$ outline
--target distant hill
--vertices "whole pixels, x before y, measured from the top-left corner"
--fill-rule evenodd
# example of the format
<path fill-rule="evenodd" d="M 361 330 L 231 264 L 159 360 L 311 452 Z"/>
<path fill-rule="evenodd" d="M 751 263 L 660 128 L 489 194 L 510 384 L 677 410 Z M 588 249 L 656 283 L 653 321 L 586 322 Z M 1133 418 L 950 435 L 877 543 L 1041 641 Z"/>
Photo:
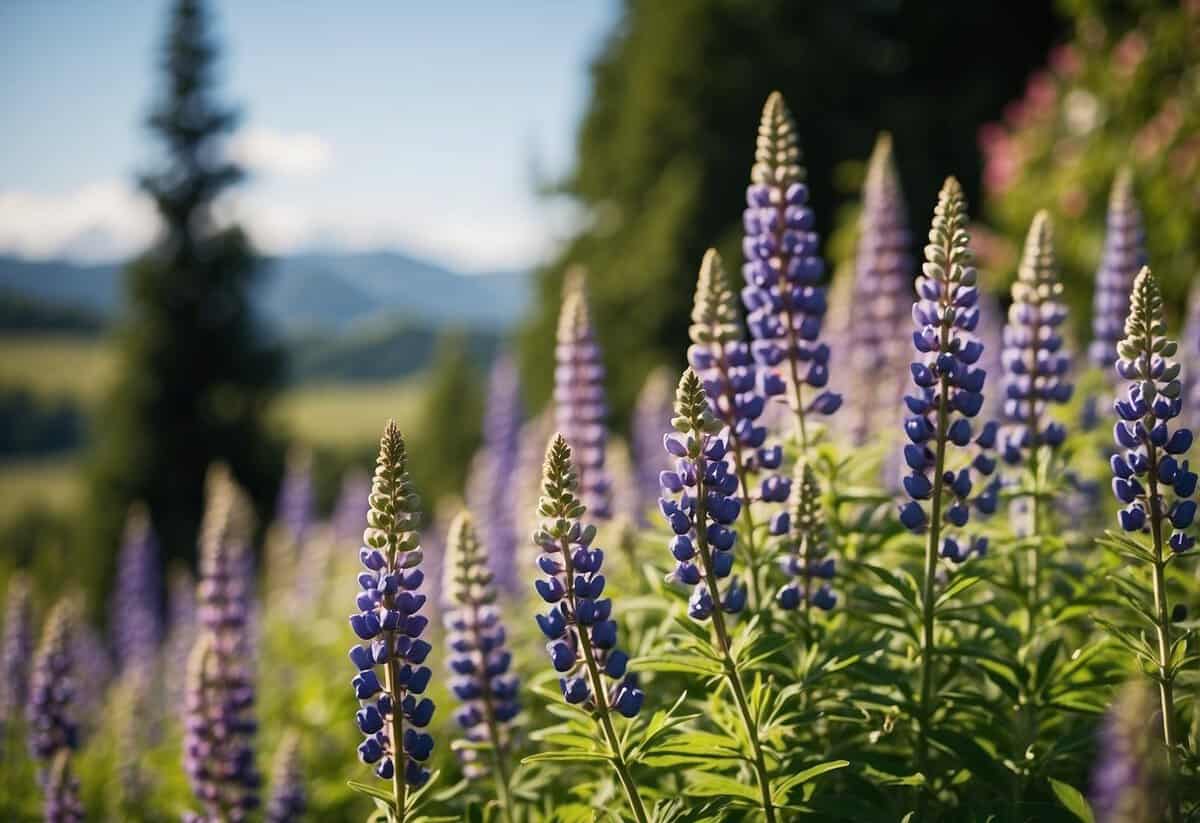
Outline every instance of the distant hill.
<path fill-rule="evenodd" d="M 531 297 L 527 275 L 513 272 L 466 275 L 399 252 L 305 253 L 266 259 L 266 275 L 255 299 L 263 318 L 284 337 L 304 332 L 341 332 L 383 316 L 403 316 L 420 325 L 433 328 L 449 325 L 498 332 L 512 327 L 522 315 Z M 48 304 L 84 310 L 111 320 L 117 315 L 121 302 L 121 266 L 117 264 L 78 264 L 65 261 L 30 261 L 0 255 L 0 289 Z"/>

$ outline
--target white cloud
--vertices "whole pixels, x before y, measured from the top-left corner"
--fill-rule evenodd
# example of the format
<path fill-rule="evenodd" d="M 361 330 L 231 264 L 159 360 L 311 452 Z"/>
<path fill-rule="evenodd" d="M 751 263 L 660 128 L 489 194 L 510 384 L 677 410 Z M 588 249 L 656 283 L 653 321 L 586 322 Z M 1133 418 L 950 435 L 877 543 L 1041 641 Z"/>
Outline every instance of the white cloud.
<path fill-rule="evenodd" d="M 155 232 L 156 220 L 152 204 L 147 198 L 131 186 L 117 179 L 90 183 L 71 191 L 52 194 L 14 190 L 0 190 L 0 251 L 33 258 L 63 256 L 84 260 L 107 260 L 126 256 L 150 244 Z"/>
<path fill-rule="evenodd" d="M 328 141 L 316 134 L 307 132 L 286 133 L 259 127 L 245 129 L 234 136 L 229 147 L 231 157 L 251 170 L 280 176 L 305 177 L 319 174 L 330 167 L 332 159 L 332 148 Z"/>

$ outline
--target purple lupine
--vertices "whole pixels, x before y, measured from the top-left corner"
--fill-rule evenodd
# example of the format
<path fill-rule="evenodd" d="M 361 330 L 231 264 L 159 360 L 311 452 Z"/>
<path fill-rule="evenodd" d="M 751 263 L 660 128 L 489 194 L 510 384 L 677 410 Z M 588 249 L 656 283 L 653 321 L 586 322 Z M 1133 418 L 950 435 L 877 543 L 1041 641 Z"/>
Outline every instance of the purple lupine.
<path fill-rule="evenodd" d="M 373 765 L 379 778 L 391 781 L 394 807 L 403 820 L 408 788 L 423 786 L 431 775 L 424 765 L 433 751 L 434 739 L 424 730 L 432 719 L 436 705 L 423 695 L 431 677 L 431 669 L 423 664 L 432 647 L 421 638 L 429 619 L 419 613 L 428 598 L 417 591 L 422 584 L 419 501 L 411 486 L 405 442 L 394 422 L 389 420 L 383 433 L 370 498 L 370 509 L 359 555 L 363 569 L 358 578 L 357 612 L 350 616 L 350 626 L 363 643 L 350 647 L 350 658 L 358 672 L 351 683 L 361 706 L 355 718 L 363 739 L 357 750 L 362 762 Z M 381 667 L 384 675 L 382 683 L 376 671 Z"/>
<path fill-rule="evenodd" d="M 875 431 L 884 430 L 899 421 L 895 411 L 903 393 L 903 365 L 907 353 L 904 345 L 912 300 L 913 267 L 912 240 L 905 214 L 905 204 L 893 158 L 891 136 L 885 132 L 878 137 L 869 162 L 863 190 L 852 294 L 852 319 L 847 325 L 846 359 L 853 384 L 849 385 L 851 410 L 849 428 L 852 443 L 862 445 Z"/>
<path fill-rule="evenodd" d="M 808 440 L 805 421 L 808 414 L 831 415 L 841 406 L 841 396 L 831 391 L 821 391 L 829 381 L 829 346 L 818 341 L 827 304 L 822 282 L 824 271 L 813 211 L 809 206 L 795 125 L 780 93 L 772 92 L 765 104 L 760 123 L 744 218 L 745 237 L 743 242 L 745 287 L 741 295 L 748 312 L 747 323 L 754 341 L 750 349 L 760 368 L 760 389 L 768 398 L 788 392 L 796 424 L 798 443 L 806 451 Z M 805 402 L 805 386 L 819 393 Z"/>
<path fill-rule="evenodd" d="M 612 725 L 612 711 L 631 719 L 640 712 L 644 699 L 635 674 L 627 671 L 628 655 L 617 647 L 617 623 L 612 618 L 612 600 L 602 597 L 606 581 L 601 571 L 605 552 L 593 545 L 596 528 L 581 521 L 588 509 L 581 499 L 570 445 L 561 433 L 556 433 L 548 446 L 542 473 L 542 493 L 537 506 L 540 522 L 532 540 L 540 550 L 536 563 L 544 576 L 535 580 L 535 590 L 551 609 L 535 618 L 547 640 L 546 649 L 554 670 L 561 674 L 559 684 L 565 702 L 587 709 L 596 721 L 636 819 L 645 822 L 648 818 L 625 759 L 624 748 Z"/>
<path fill-rule="evenodd" d="M 506 633 L 499 611 L 495 606 L 496 593 L 486 551 L 480 543 L 470 515 L 463 511 L 452 522 L 447 542 L 444 587 L 447 605 L 451 607 L 445 618 L 450 651 L 448 666 L 453 675 L 451 691 L 462 704 L 454 716 L 471 744 L 486 744 L 491 752 L 491 768 L 479 761 L 480 751 L 475 748 L 463 748 L 459 753 L 465 776 L 470 779 L 479 779 L 493 770 L 498 797 L 506 819 L 511 820 L 509 789 L 510 724 L 520 711 L 517 676 L 510 672 L 512 656 L 506 645 Z"/>
<path fill-rule="evenodd" d="M 134 504 L 129 512 L 117 565 L 117 575 L 112 603 L 113 627 L 112 633 L 113 647 L 118 663 L 122 668 L 149 663 L 155 659 L 164 635 L 164 623 L 161 604 L 162 573 L 158 542 L 151 523 L 148 510 L 143 504 Z"/>
<path fill-rule="evenodd" d="M 307 792 L 301 760 L 299 735 L 292 729 L 283 736 L 273 758 L 271 793 L 266 807 L 265 816 L 266 823 L 298 823 L 304 816 L 307 806 Z"/>
<path fill-rule="evenodd" d="M 983 346 L 983 351 L 976 365 L 989 375 L 1000 376 L 1004 370 L 1003 359 L 1003 332 L 1005 324 L 1005 315 L 995 294 L 985 289 L 979 289 L 976 307 L 979 311 L 978 323 L 975 330 L 975 337 Z M 1003 391 L 992 391 L 985 394 L 983 406 L 980 415 L 982 419 L 989 420 L 999 419 L 1003 412 Z"/>
<path fill-rule="evenodd" d="M 10 577 L 7 585 L 4 619 L 3 647 L 0 651 L 0 729 L 12 723 L 25 708 L 28 695 L 30 664 L 33 653 L 34 639 L 30 581 L 24 574 L 16 573 Z"/>
<path fill-rule="evenodd" d="M 725 460 L 729 445 L 728 428 L 712 414 L 707 394 L 696 372 L 689 368 L 684 372 L 676 392 L 675 416 L 671 422 L 676 431 L 664 435 L 664 444 L 668 453 L 677 459 L 674 469 L 660 473 L 662 494 L 660 509 L 673 534 L 668 546 L 677 564 L 669 579 L 693 587 L 687 611 L 694 620 L 708 620 L 716 607 L 731 615 L 741 611 L 746 603 L 747 589 L 733 576 L 722 592 L 720 581 L 730 577 L 733 567 L 736 532 L 732 527 L 740 515 L 742 502 L 738 496 L 738 479 Z"/>
<path fill-rule="evenodd" d="M 71 768 L 71 752 L 65 749 L 57 752 L 51 762 L 44 784 L 44 823 L 81 823 L 84 819 L 84 809 L 80 794 L 79 782 Z"/>
<path fill-rule="evenodd" d="M 1141 682 L 1131 682 L 1124 687 L 1107 713 L 1100 732 L 1097 759 L 1091 774 L 1090 802 L 1097 823 L 1129 823 L 1133 821 L 1160 821 L 1168 818 L 1161 751 L 1154 741 L 1155 728 L 1158 723 L 1156 701 L 1152 690 Z"/>
<path fill-rule="evenodd" d="M 605 371 L 590 315 L 583 272 L 576 267 L 568 272 L 564 281 L 562 304 L 557 332 L 554 399 L 556 425 L 575 453 L 582 500 L 595 519 L 606 520 L 611 516 L 611 484 L 605 466 L 607 431 L 605 421 L 607 414 L 604 386 Z"/>
<path fill-rule="evenodd" d="M 249 537 L 251 518 L 250 503 L 224 466 L 213 466 L 206 482 L 206 507 L 200 530 L 200 575 L 197 594 L 199 633 L 189 658 L 184 699 L 184 770 L 204 814 L 190 816 L 193 821 L 245 820 L 258 806 L 261 779 L 255 764 L 254 739 L 257 727 L 254 715 L 255 691 L 250 630 Z"/>
<path fill-rule="evenodd" d="M 662 454 L 661 439 L 663 421 L 669 419 L 672 413 L 673 385 L 668 370 L 661 367 L 651 372 L 646 379 L 638 395 L 632 415 L 630 445 L 636 477 L 636 488 L 633 493 L 637 496 L 638 525 L 645 526 L 646 522 L 644 501 L 651 499 L 657 495 L 659 472 L 668 466 Z"/>
<path fill-rule="evenodd" d="M 1100 263 L 1096 274 L 1093 307 L 1093 340 L 1089 348 L 1089 358 L 1095 366 L 1109 370 L 1117 358 L 1117 344 L 1122 338 L 1124 325 L 1130 306 L 1130 296 L 1136 275 L 1147 262 L 1142 216 L 1134 195 L 1132 172 L 1123 167 L 1117 174 L 1111 190 L 1107 214 L 1104 246 Z"/>
<path fill-rule="evenodd" d="M 828 556 L 829 540 L 821 503 L 821 490 L 814 470 L 808 461 L 802 459 L 796 463 L 793 480 L 786 552 L 780 562 L 781 568 L 790 580 L 777 592 L 776 600 L 783 610 L 808 610 L 810 604 L 828 612 L 836 605 L 837 597 L 830 584 L 836 569 L 835 559 Z"/>
<path fill-rule="evenodd" d="M 187 659 L 194 644 L 197 630 L 196 584 L 192 574 L 184 567 L 178 566 L 171 569 L 168 577 L 167 620 L 166 640 L 163 649 L 164 661 L 173 662 Z M 168 704 L 177 705 L 183 697 L 186 674 L 185 667 L 177 665 L 163 665 Z"/>
<path fill-rule="evenodd" d="M 369 508 L 370 480 L 365 472 L 358 470 L 351 470 L 343 475 L 339 494 L 331 518 L 331 524 L 334 539 L 339 542 L 357 541 L 360 536 L 360 527 L 366 518 Z"/>
<path fill-rule="evenodd" d="M 26 728 L 31 752 L 45 770 L 59 751 L 76 749 L 80 743 L 76 712 L 77 677 L 75 655 L 76 649 L 74 637 L 78 622 L 74 608 L 69 600 L 63 598 L 54 608 L 46 622 L 33 662 L 26 706 Z"/>
<path fill-rule="evenodd" d="M 1200 364 L 1200 287 L 1192 286 L 1189 293 L 1186 317 L 1180 341 L 1184 359 L 1193 363 Z M 1187 413 L 1186 418 L 1192 427 L 1200 426 L 1200 379 L 1192 382 L 1187 395 Z"/>
<path fill-rule="evenodd" d="M 312 454 L 302 449 L 293 449 L 288 455 L 284 474 L 278 494 L 276 508 L 276 519 L 285 528 L 290 539 L 296 545 L 303 545 L 314 524 L 316 507 L 312 473 Z"/>
<path fill-rule="evenodd" d="M 516 595 L 524 590 L 517 560 L 518 547 L 520 543 L 516 522 L 517 486 L 512 482 L 517 464 L 522 412 L 520 384 L 515 366 L 510 357 L 500 356 L 492 365 L 489 381 L 483 426 L 483 444 L 473 463 L 467 486 L 468 505 L 481 525 L 480 534 L 487 547 L 487 560 L 495 576 L 499 590 L 507 595 Z"/>

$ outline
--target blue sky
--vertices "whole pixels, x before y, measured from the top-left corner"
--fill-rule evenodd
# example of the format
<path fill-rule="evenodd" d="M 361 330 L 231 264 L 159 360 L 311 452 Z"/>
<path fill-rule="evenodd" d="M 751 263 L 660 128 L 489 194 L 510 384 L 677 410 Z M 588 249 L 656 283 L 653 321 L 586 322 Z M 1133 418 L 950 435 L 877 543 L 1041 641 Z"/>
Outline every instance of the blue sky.
<path fill-rule="evenodd" d="M 224 45 L 222 97 L 242 105 L 246 117 L 229 150 L 253 171 L 253 179 L 222 207 L 250 227 L 259 245 L 273 252 L 312 247 L 401 248 L 470 270 L 525 266 L 545 255 L 571 224 L 572 211 L 563 204 L 542 201 L 533 193 L 534 168 L 553 176 L 570 164 L 576 123 L 587 99 L 587 65 L 620 13 L 617 0 L 529 0 L 515 3 L 358 0 L 354 3 L 215 0 L 212 5 Z M 167 0 L 6 0 L 0 4 L 0 105 L 6 121 L 0 154 L 0 251 L 34 257 L 110 258 L 132 252 L 153 235 L 153 215 L 131 185 L 133 174 L 154 156 L 154 146 L 141 125 L 153 92 Z"/>

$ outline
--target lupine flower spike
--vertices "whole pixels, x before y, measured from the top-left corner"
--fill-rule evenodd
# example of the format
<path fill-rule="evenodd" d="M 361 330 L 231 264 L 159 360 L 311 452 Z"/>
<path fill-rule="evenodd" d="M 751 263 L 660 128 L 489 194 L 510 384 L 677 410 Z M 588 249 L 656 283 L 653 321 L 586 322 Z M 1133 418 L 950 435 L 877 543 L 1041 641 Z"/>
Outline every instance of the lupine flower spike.
<path fill-rule="evenodd" d="M 1100 734 L 1097 761 L 1092 773 L 1090 799 L 1097 823 L 1137 823 L 1163 820 L 1166 815 L 1165 791 L 1161 750 L 1156 744 L 1155 728 L 1157 709 L 1154 693 L 1142 681 L 1130 682 L 1121 690 L 1106 716 Z"/>
<path fill-rule="evenodd" d="M 431 774 L 423 765 L 433 752 L 434 740 L 426 731 L 436 707 L 431 699 L 423 696 L 432 674 L 424 662 L 432 647 L 421 637 L 429 620 L 420 613 L 427 597 L 417 591 L 425 578 L 420 567 L 423 556 L 419 533 L 419 501 L 410 484 L 405 443 L 393 420 L 388 422 L 382 436 L 360 556 L 363 569 L 358 578 L 357 612 L 349 617 L 352 630 L 364 642 L 350 648 L 350 658 L 358 672 L 352 683 L 360 707 L 355 719 L 364 738 L 357 750 L 362 761 L 374 765 L 377 776 L 391 782 L 395 817 L 403 823 L 409 808 L 408 789 L 425 785 Z M 377 673 L 382 668 L 383 682 Z"/>
<path fill-rule="evenodd" d="M 163 626 L 161 584 L 162 577 L 158 543 L 150 522 L 149 513 L 144 505 L 136 504 L 129 511 L 118 565 L 118 571 L 113 600 L 113 647 L 120 665 L 125 668 L 135 665 L 146 665 L 154 660 L 163 637 Z"/>
<path fill-rule="evenodd" d="M 15 722 L 25 708 L 28 694 L 30 663 L 33 652 L 33 631 L 30 582 L 26 576 L 16 573 L 11 576 L 8 583 L 4 615 L 3 649 L 0 653 L 0 740 L 9 725 Z"/>
<path fill-rule="evenodd" d="M 1001 438 L 1001 456 L 1008 465 L 1023 465 L 1033 486 L 1031 499 L 1019 501 L 1022 509 L 1029 513 L 1029 524 L 1020 526 L 1023 534 L 1034 536 L 1042 535 L 1045 527 L 1041 484 L 1043 452 L 1048 456 L 1064 442 L 1066 432 L 1063 424 L 1047 419 L 1052 405 L 1067 403 L 1073 388 L 1067 377 L 1071 360 L 1063 350 L 1064 341 L 1060 328 L 1068 316 L 1057 271 L 1051 221 L 1046 211 L 1039 211 L 1030 226 L 1016 280 L 1012 287 L 1012 301 L 1003 335 L 1004 399 L 1003 411 L 1006 422 Z M 1029 549 L 1028 584 L 1031 605 L 1038 603 L 1039 567 L 1038 547 L 1034 545 Z"/>
<path fill-rule="evenodd" d="M 450 689 L 463 704 L 454 716 L 470 744 L 489 744 L 496 789 L 504 820 L 512 822 L 512 814 L 509 784 L 510 724 L 520 711 L 517 677 L 510 672 L 512 656 L 506 646 L 506 632 L 495 604 L 496 593 L 487 555 L 479 541 L 470 514 L 462 512 L 452 521 L 447 539 L 444 591 L 448 605 L 452 607 L 445 617 L 450 651 L 449 667 L 454 676 Z M 459 753 L 464 765 L 464 774 L 470 779 L 480 779 L 490 770 L 477 760 L 478 748 L 462 748 Z"/>
<path fill-rule="evenodd" d="M 617 647 L 617 623 L 612 618 L 612 600 L 602 597 L 606 582 L 601 570 L 604 558 L 603 550 L 593 546 L 596 528 L 581 521 L 587 510 L 579 495 L 579 485 L 572 459 L 572 449 L 562 434 L 556 434 L 549 444 L 543 468 L 543 492 L 538 504 L 540 523 L 534 535 L 534 542 L 541 551 L 536 562 L 543 575 L 534 585 L 540 597 L 552 607 L 547 613 L 537 615 L 537 623 L 548 640 L 546 648 L 554 669 L 560 673 L 560 689 L 566 702 L 588 710 L 599 727 L 635 818 L 642 823 L 649 820 L 624 756 L 622 744 L 613 722 L 613 712 L 632 719 L 639 713 L 645 696 L 638 687 L 636 676 L 626 671 L 628 655 Z"/>
<path fill-rule="evenodd" d="M 815 473 L 808 461 L 800 460 L 795 466 L 791 500 L 790 527 L 787 542 L 789 550 L 781 561 L 782 569 L 791 580 L 778 591 L 777 602 L 781 608 L 788 611 L 801 609 L 807 617 L 810 604 L 827 612 L 836 605 L 837 598 L 828 581 L 833 579 L 836 566 L 834 558 L 827 556 L 829 538 L 821 505 L 821 490 Z"/>
<path fill-rule="evenodd" d="M 265 820 L 269 823 L 297 823 L 303 819 L 307 805 L 307 797 L 299 743 L 300 739 L 298 733 L 293 730 L 286 733 L 280 742 L 273 759 L 271 794 L 266 809 Z"/>
<path fill-rule="evenodd" d="M 780 93 L 772 92 L 765 104 L 759 128 L 744 218 L 745 239 L 743 243 L 745 288 L 741 294 L 748 313 L 747 324 L 754 339 L 751 352 L 762 369 L 759 387 L 767 397 L 783 394 L 786 387 L 795 421 L 797 440 L 803 451 L 808 446 L 807 415 L 831 415 L 841 406 L 842 396 L 823 389 L 829 381 L 829 346 L 818 341 L 826 308 L 825 289 L 820 285 L 824 274 L 813 210 L 809 207 L 795 124 Z M 805 388 L 819 392 L 809 400 L 805 400 Z"/>
<path fill-rule="evenodd" d="M 782 461 L 782 450 L 779 444 L 767 444 L 767 428 L 758 422 L 764 411 L 765 399 L 759 389 L 758 372 L 747 343 L 743 340 L 735 295 L 725 273 L 720 255 L 711 248 L 705 253 L 698 278 L 689 333 L 692 342 L 688 350 L 688 361 L 703 382 L 712 412 L 728 430 L 728 449 L 724 459 L 739 489 L 751 594 L 756 606 L 763 602 L 759 581 L 759 560 L 751 503 L 750 477 L 762 471 L 764 475 L 757 490 L 757 500 L 779 503 L 786 501 L 790 490 L 789 482 L 777 473 Z M 771 534 L 781 534 L 787 531 L 787 513 L 779 513 L 769 521 Z"/>
<path fill-rule="evenodd" d="M 45 781 L 44 819 L 45 823 L 81 823 L 84 819 L 84 808 L 81 800 L 79 783 L 71 768 L 70 750 L 60 750 L 54 757 Z"/>
<path fill-rule="evenodd" d="M 604 386 L 605 370 L 589 312 L 583 269 L 573 268 L 568 271 L 563 284 L 563 297 L 557 333 L 554 399 L 556 425 L 571 446 L 576 458 L 581 499 L 595 519 L 606 520 L 611 516 L 611 484 L 605 465 L 607 434 L 605 419 L 607 415 Z"/>
<path fill-rule="evenodd" d="M 1189 291 L 1186 317 L 1180 344 L 1185 357 L 1192 358 L 1194 362 L 1200 363 L 1200 287 L 1193 285 Z M 1193 427 L 1200 425 L 1200 379 L 1193 382 L 1189 388 L 1186 404 L 1187 408 L 1186 420 Z M 1194 285 L 1198 278 L 1193 278 Z"/>
<path fill-rule="evenodd" d="M 312 456 L 308 451 L 296 449 L 289 453 L 283 479 L 279 491 L 277 503 L 277 520 L 284 527 L 293 546 L 303 546 L 315 521 L 315 505 L 312 472 Z"/>
<path fill-rule="evenodd" d="M 1146 263 L 1145 239 L 1141 212 L 1135 199 L 1132 174 L 1128 168 L 1121 168 L 1113 182 L 1108 205 L 1104 246 L 1095 284 L 1093 312 L 1093 340 L 1089 348 L 1089 357 L 1093 364 L 1106 370 L 1111 368 L 1117 357 L 1117 343 L 1121 340 L 1124 323 L 1129 311 L 1131 290 L 1137 273 Z"/>
<path fill-rule="evenodd" d="M 670 417 L 673 401 L 673 378 L 666 368 L 658 368 L 647 377 L 639 393 L 632 416 L 630 445 L 637 479 L 636 495 L 638 510 L 637 525 L 647 526 L 645 502 L 657 496 L 659 472 L 666 466 L 661 447 L 662 421 Z"/>
<path fill-rule="evenodd" d="M 669 579 L 694 587 L 688 603 L 688 614 L 697 621 L 711 620 L 718 650 L 724 660 L 724 671 L 753 749 L 753 759 L 764 816 L 771 823 L 775 820 L 774 805 L 756 718 L 749 706 L 724 615 L 740 612 L 746 604 L 746 590 L 732 574 L 737 533 L 731 528 L 739 516 L 738 480 L 725 461 L 729 437 L 727 428 L 713 416 L 703 384 L 696 373 L 689 367 L 682 376 L 676 392 L 675 416 L 671 421 L 674 431 L 664 436 L 665 449 L 678 459 L 675 470 L 662 472 L 661 481 L 664 495 L 659 506 L 674 535 L 668 545 L 677 564 Z"/>
<path fill-rule="evenodd" d="M 912 299 L 913 257 L 903 195 L 893 157 L 891 136 L 885 133 L 878 137 L 869 162 L 864 187 L 852 294 L 853 306 L 849 307 L 847 353 L 850 373 L 856 376 L 852 389 L 849 427 L 852 443 L 862 444 L 875 432 L 899 422 L 896 411 L 904 389 L 902 376 L 907 352 L 904 344 Z"/>
<path fill-rule="evenodd" d="M 189 659 L 184 701 L 184 768 L 204 814 L 188 816 L 188 820 L 209 822 L 246 820 L 258 808 L 261 779 L 255 764 L 254 739 L 257 729 L 254 713 L 255 688 L 249 625 L 251 598 L 249 568 L 250 503 L 224 467 L 210 469 L 207 486 L 208 498 L 200 535 L 200 580 L 198 588 L 198 614 L 200 631 Z"/>
<path fill-rule="evenodd" d="M 75 670 L 74 637 L 77 621 L 74 610 L 69 601 L 64 599 L 57 604 L 47 620 L 33 663 L 26 712 L 27 730 L 31 753 L 44 770 L 48 768 L 59 751 L 78 749 L 79 736 L 75 706 L 77 690 L 77 674 Z"/>
<path fill-rule="evenodd" d="M 1172 687 L 1179 667 L 1173 660 L 1172 631 L 1165 580 L 1165 568 L 1175 557 L 1193 549 L 1196 540 L 1186 532 L 1195 519 L 1197 474 L 1191 471 L 1186 456 L 1194 438 L 1190 430 L 1181 426 L 1171 431 L 1170 422 L 1182 412 L 1182 390 L 1176 342 L 1167 338 L 1162 294 L 1149 268 L 1143 266 L 1134 283 L 1124 337 L 1117 345 L 1116 373 L 1129 383 L 1124 395 L 1114 403 L 1118 419 L 1114 431 L 1116 445 L 1122 450 L 1111 458 L 1114 494 L 1125 507 L 1118 512 L 1120 526 L 1126 533 L 1150 533 L 1151 546 L 1148 551 L 1139 541 L 1123 540 L 1119 543 L 1151 566 L 1153 579 L 1153 613 L 1157 642 L 1157 676 L 1160 686 L 1161 709 L 1168 770 L 1174 776 L 1179 740 Z M 1179 820 L 1178 797 L 1173 797 L 1171 820 Z"/>
<path fill-rule="evenodd" d="M 900 508 L 900 522 L 912 532 L 927 534 L 923 582 L 923 625 L 917 765 L 928 778 L 928 732 L 932 714 L 934 647 L 934 589 L 939 555 L 957 564 L 986 550 L 985 538 L 973 538 L 965 545 L 946 531 L 964 527 L 968 521 L 975 475 L 991 475 L 996 460 L 986 451 L 995 447 L 997 424 L 988 422 L 975 437 L 971 422 L 983 405 L 984 370 L 976 366 L 984 348 L 972 333 L 978 321 L 976 273 L 966 228 L 967 216 L 962 189 L 954 178 L 948 178 L 941 189 L 925 251 L 923 274 L 917 281 L 918 299 L 911 310 L 916 326 L 912 339 L 919 356 L 910 369 L 916 392 L 904 399 L 910 415 L 903 426 L 909 442 L 902 452 L 910 473 L 902 479 L 909 501 Z M 983 513 L 992 513 L 997 503 L 995 486 L 988 486 L 974 503 Z M 980 451 L 973 456 L 963 453 L 973 438 Z"/>

